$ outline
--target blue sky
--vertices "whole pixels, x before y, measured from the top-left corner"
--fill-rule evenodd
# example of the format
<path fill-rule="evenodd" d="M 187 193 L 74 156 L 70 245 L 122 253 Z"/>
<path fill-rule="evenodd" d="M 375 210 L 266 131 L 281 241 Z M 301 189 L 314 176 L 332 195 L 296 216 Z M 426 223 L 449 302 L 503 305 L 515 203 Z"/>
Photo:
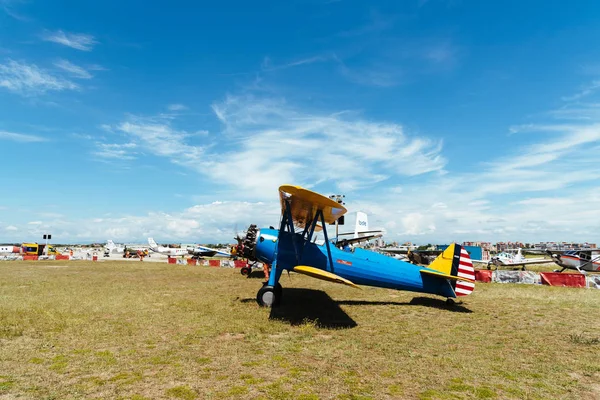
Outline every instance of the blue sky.
<path fill-rule="evenodd" d="M 278 221 L 277 187 L 284 183 L 304 185 L 325 194 L 346 193 L 350 225 L 356 210 L 369 212 L 371 226 L 385 228 L 388 241 L 444 242 L 468 240 L 599 241 L 600 75 L 600 4 L 595 1 L 525 1 L 418 0 L 401 2 L 315 1 L 260 2 L 224 1 L 208 5 L 195 2 L 56 2 L 0 0 L 0 163 L 5 183 L 0 190 L 0 242 L 35 240 L 46 231 L 62 242 L 140 241 L 151 235 L 159 241 L 211 242 L 227 240 L 250 223 L 273 225 Z"/>

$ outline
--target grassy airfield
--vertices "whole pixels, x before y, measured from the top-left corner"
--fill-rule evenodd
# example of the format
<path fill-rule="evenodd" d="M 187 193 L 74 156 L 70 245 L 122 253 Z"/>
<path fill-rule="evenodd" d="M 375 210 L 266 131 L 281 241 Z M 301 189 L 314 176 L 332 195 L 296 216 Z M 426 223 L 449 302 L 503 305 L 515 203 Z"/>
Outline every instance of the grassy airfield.
<path fill-rule="evenodd" d="M 430 399 L 596 399 L 600 398 L 600 291 L 523 285 L 477 284 L 475 292 L 453 310 L 445 307 L 444 300 L 432 296 L 370 288 L 361 291 L 296 275 L 282 277 L 284 292 L 282 307 L 272 310 L 258 308 L 254 298 L 261 283 L 260 273 L 255 272 L 256 279 L 242 277 L 238 270 L 138 262 L 0 262 L 0 399 L 24 398 L 43 399 L 94 398 L 112 399 L 197 398 L 349 399 L 386 398 Z"/>

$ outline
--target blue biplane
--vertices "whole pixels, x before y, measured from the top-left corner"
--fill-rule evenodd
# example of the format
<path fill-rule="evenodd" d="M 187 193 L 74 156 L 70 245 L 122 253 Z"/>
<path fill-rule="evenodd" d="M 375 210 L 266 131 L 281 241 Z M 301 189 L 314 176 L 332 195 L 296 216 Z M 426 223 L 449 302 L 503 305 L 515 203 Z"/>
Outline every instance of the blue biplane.
<path fill-rule="evenodd" d="M 326 229 L 326 224 L 333 223 L 347 211 L 343 206 L 324 196 L 298 186 L 284 185 L 279 188 L 282 213 L 279 229 L 258 229 L 254 224 L 249 228 L 245 238 L 239 240 L 237 254 L 254 261 L 258 261 L 271 265 L 271 271 L 268 282 L 257 292 L 257 301 L 260 306 L 273 307 L 281 303 L 282 295 L 282 288 L 279 280 L 284 270 L 296 272 L 327 281 L 339 283 L 358 288 L 362 285 L 440 295 L 448 299 L 449 304 L 453 304 L 456 297 L 469 295 L 474 289 L 475 274 L 469 255 L 460 245 L 452 244 L 427 267 L 420 266 L 360 248 L 338 248 L 335 240 L 329 240 Z M 323 244 L 317 244 L 311 240 L 317 230 L 322 230 L 325 240 Z"/>

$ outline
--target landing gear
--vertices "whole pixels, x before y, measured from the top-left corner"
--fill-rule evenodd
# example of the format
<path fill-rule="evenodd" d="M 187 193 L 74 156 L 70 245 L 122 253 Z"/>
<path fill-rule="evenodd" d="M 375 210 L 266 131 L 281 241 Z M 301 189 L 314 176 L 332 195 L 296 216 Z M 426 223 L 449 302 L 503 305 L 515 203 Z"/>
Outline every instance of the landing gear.
<path fill-rule="evenodd" d="M 447 298 L 446 303 L 447 306 L 452 307 L 456 305 L 456 303 L 455 299 L 451 298 Z"/>
<path fill-rule="evenodd" d="M 282 286 L 277 282 L 275 286 L 271 286 L 265 283 L 262 288 L 258 291 L 257 296 L 257 302 L 260 306 L 265 307 L 276 307 L 280 304 L 282 296 Z"/>
<path fill-rule="evenodd" d="M 240 271 L 242 276 L 249 276 L 251 272 L 251 267 L 247 266 L 243 267 L 242 267 Z"/>

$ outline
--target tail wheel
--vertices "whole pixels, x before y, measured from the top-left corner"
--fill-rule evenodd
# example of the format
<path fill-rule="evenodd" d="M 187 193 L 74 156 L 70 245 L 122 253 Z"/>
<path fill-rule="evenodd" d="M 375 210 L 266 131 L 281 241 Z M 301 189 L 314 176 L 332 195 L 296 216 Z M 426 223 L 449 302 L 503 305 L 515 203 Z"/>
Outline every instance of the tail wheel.
<path fill-rule="evenodd" d="M 242 267 L 240 271 L 242 276 L 249 276 L 251 272 L 251 268 L 249 267 Z"/>

